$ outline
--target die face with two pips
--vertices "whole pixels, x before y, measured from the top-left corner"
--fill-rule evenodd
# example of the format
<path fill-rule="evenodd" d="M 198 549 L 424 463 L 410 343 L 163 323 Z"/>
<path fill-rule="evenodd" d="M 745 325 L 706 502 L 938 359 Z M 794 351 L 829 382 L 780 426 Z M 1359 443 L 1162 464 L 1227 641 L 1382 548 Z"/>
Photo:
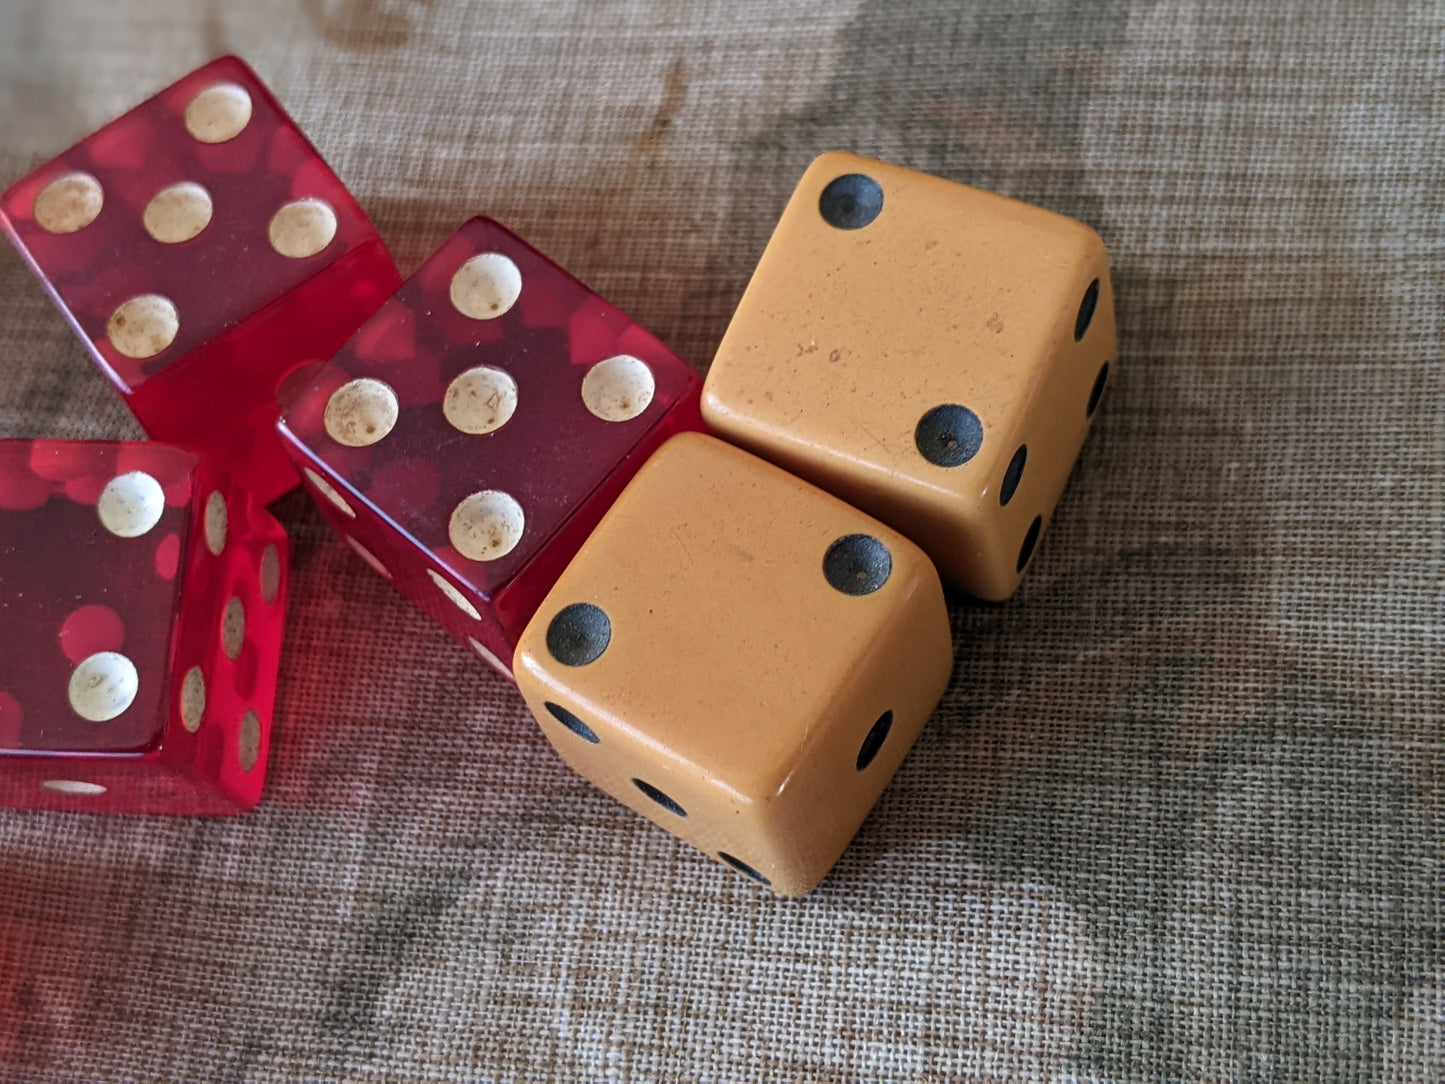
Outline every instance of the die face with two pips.
<path fill-rule="evenodd" d="M 328 359 L 400 283 L 394 266 L 372 223 L 254 73 L 236 58 L 223 58 L 197 70 L 16 183 L 0 199 L 0 223 L 150 436 L 205 453 L 265 503 L 296 484 L 296 476 L 274 433 L 280 405 L 321 361 Z"/>
<path fill-rule="evenodd" d="M 0 440 L 0 805 L 99 812 L 223 814 L 248 810 L 261 795 L 283 630 L 287 547 L 283 529 L 258 503 L 210 462 L 163 444 Z"/>
<path fill-rule="evenodd" d="M 902 531 L 928 551 L 946 580 L 982 598 L 1001 601 L 1016 589 L 1072 469 L 1116 357 L 1113 299 L 1104 246 L 1090 228 L 1053 213 L 931 176 L 853 155 L 829 152 L 810 165 L 787 207 L 716 353 L 704 390 L 703 414 L 714 431 L 847 500 Z"/>
<path fill-rule="evenodd" d="M 362 558 L 441 625 L 509 678 L 516 638 L 556 578 L 614 498 L 654 448 L 677 430 L 699 428 L 700 377 L 659 341 L 529 245 L 490 219 L 470 220 L 367 322 L 284 414 L 280 430 L 324 513 Z"/>
<path fill-rule="evenodd" d="M 953 664 L 949 622 L 936 572 L 924 553 L 897 532 L 771 465 L 703 434 L 681 434 L 664 445 L 633 479 L 547 597 L 521 639 L 516 654 L 518 686 L 547 737 L 568 764 L 617 799 L 722 862 L 786 895 L 802 895 L 818 883 L 852 838 L 942 696 Z"/>

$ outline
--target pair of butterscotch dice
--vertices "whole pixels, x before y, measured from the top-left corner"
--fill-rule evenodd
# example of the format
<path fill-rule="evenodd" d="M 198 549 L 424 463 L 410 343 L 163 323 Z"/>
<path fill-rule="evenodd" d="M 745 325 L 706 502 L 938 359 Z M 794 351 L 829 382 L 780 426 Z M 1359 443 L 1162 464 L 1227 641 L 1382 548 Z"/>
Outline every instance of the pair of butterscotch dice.
<path fill-rule="evenodd" d="M 625 804 L 717 859 L 786 896 L 809 892 L 841 855 L 936 707 L 954 667 L 949 622 L 939 577 L 981 598 L 1002 601 L 1018 587 L 1078 455 L 1116 355 L 1113 301 L 1104 248 L 1093 230 L 1061 216 L 927 175 L 844 153 L 817 158 L 799 183 L 722 340 L 702 393 L 703 418 L 728 443 L 695 432 L 674 436 L 642 467 L 547 595 L 516 647 L 515 680 L 551 742 L 568 764 Z"/>

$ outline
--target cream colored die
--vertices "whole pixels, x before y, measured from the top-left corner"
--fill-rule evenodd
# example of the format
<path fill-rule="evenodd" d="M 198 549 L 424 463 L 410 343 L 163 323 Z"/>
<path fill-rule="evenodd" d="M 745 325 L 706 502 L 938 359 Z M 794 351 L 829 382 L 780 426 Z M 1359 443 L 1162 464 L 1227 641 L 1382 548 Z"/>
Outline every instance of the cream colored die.
<path fill-rule="evenodd" d="M 928 558 L 902 535 L 777 468 L 711 437 L 689 432 L 672 438 L 643 466 L 550 592 L 519 641 L 514 664 L 519 688 L 550 741 L 569 765 L 625 804 L 715 858 L 786 895 L 801 895 L 817 884 L 847 846 L 936 706 L 952 670 L 950 626 L 938 577 Z"/>
<path fill-rule="evenodd" d="M 1116 357 L 1112 290 L 1103 243 L 1089 227 L 1060 215 L 935 177 L 848 154 L 828 153 L 811 164 L 787 206 L 716 354 L 704 388 L 703 416 L 720 435 L 843 498 L 908 535 L 931 555 L 945 579 L 984 599 L 1003 600 L 1015 590 L 1065 485 Z"/>

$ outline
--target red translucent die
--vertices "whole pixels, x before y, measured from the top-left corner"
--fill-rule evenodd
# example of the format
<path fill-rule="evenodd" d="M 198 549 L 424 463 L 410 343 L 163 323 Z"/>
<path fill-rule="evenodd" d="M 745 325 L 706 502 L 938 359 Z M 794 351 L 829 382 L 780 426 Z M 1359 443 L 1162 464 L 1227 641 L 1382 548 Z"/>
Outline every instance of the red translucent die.
<path fill-rule="evenodd" d="M 0 806 L 134 813 L 223 814 L 245 811 L 258 801 L 264 777 L 283 628 L 287 549 L 284 531 L 256 500 L 207 459 L 164 444 L 0 440 Z"/>
<path fill-rule="evenodd" d="M 481 217 L 468 222 L 374 315 L 283 414 L 281 432 L 330 522 L 377 572 L 510 680 L 513 649 L 530 616 L 625 484 L 656 447 L 676 432 L 701 428 L 698 374 L 645 330 L 498 223 Z"/>
<path fill-rule="evenodd" d="M 237 58 L 223 58 L 201 68 L 22 179 L 0 198 L 0 223 L 150 436 L 207 454 L 265 503 L 293 487 L 298 480 L 274 433 L 279 404 L 337 349 L 400 283 L 394 265 L 372 223 L 254 73 Z"/>

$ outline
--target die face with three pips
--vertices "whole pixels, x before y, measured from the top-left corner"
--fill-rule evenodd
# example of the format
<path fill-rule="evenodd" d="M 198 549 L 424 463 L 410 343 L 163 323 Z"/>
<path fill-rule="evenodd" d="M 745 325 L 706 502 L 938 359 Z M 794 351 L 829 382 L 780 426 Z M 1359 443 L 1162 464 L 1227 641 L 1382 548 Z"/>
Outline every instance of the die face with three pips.
<path fill-rule="evenodd" d="M 154 438 L 201 451 L 266 503 L 298 481 L 274 431 L 280 405 L 322 360 L 329 358 L 400 283 L 390 257 L 367 216 L 253 72 L 229 56 L 200 68 L 19 181 L 0 197 L 0 223 L 143 427 Z"/>
<path fill-rule="evenodd" d="M 0 440 L 0 805 L 82 811 L 205 814 L 237 813 L 253 806 L 261 794 L 283 631 L 287 549 L 284 531 L 259 503 L 210 462 L 181 449 L 155 443 Z"/>
<path fill-rule="evenodd" d="M 657 339 L 497 222 L 480 217 L 467 223 L 370 319 L 285 412 L 280 431 L 325 515 L 362 558 L 442 626 L 509 678 L 515 641 L 538 604 L 623 486 L 656 446 L 678 430 L 699 428 L 700 377 Z"/>
<path fill-rule="evenodd" d="M 547 737 L 568 764 L 617 799 L 722 862 L 786 895 L 801 895 L 816 885 L 846 847 L 940 699 L 953 666 L 949 622 L 937 574 L 926 556 L 901 534 L 775 467 L 706 435 L 684 433 L 663 445 L 629 484 L 548 595 L 517 646 L 518 686 Z"/>
<path fill-rule="evenodd" d="M 1016 589 L 1071 472 L 1116 357 L 1113 297 L 1103 244 L 1089 227 L 1048 211 L 907 169 L 847 154 L 829 152 L 810 165 L 789 202 L 716 353 L 703 394 L 703 416 L 719 435 L 838 495 L 902 531 L 928 551 L 946 580 L 984 599 L 1002 600 Z"/>

